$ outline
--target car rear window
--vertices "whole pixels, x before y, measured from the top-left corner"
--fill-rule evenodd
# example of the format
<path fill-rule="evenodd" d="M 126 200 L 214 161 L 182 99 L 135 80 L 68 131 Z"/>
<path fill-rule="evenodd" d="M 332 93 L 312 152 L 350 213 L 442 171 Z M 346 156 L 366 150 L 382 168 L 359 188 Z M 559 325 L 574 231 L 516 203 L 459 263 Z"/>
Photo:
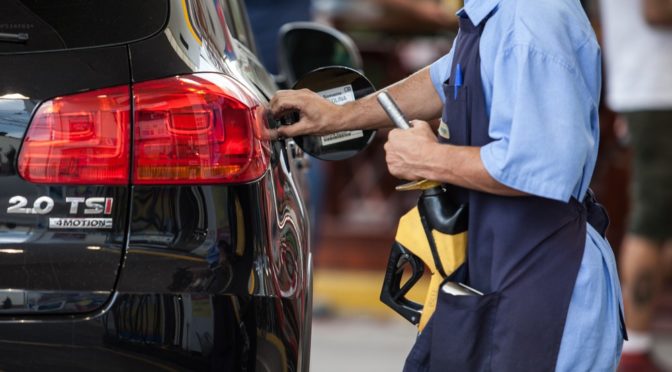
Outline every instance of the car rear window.
<path fill-rule="evenodd" d="M 12 53 L 56 50 L 91 47 L 126 43 L 148 37 L 161 30 L 168 17 L 168 0 L 4 0 L 0 0 L 0 53 Z"/>

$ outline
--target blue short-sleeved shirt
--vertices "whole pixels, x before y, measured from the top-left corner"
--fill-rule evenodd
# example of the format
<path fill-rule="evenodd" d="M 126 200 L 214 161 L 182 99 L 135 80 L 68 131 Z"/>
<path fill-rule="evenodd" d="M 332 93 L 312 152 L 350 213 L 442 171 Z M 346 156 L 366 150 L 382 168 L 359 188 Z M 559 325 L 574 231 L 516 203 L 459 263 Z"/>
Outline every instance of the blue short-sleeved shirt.
<path fill-rule="evenodd" d="M 600 51 L 592 28 L 578 0 L 467 0 L 463 9 L 458 14 L 469 17 L 474 24 L 480 24 L 491 13 L 482 35 L 480 47 L 482 80 L 489 120 L 489 134 L 493 141 L 482 147 L 480 153 L 483 164 L 490 175 L 504 185 L 530 194 L 567 202 L 572 196 L 582 201 L 589 185 L 597 157 L 599 134 L 598 109 L 601 86 L 601 64 Z M 622 346 L 621 295 L 614 256 L 608 243 L 589 225 L 585 251 L 571 301 L 556 369 L 560 371 L 592 371 L 615 370 Z M 430 66 L 430 76 L 438 94 L 445 101 L 442 85 L 450 76 L 453 56 L 452 51 Z"/>

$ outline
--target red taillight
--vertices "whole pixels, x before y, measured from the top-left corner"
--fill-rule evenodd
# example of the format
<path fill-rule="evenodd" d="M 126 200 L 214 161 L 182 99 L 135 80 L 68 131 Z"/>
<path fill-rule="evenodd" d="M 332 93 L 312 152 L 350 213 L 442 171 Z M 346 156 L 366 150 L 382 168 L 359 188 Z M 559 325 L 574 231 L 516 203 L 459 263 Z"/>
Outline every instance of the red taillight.
<path fill-rule="evenodd" d="M 19 174 L 28 181 L 36 183 L 61 184 L 97 184 L 114 185 L 127 184 L 129 177 L 130 109 L 129 86 L 122 86 L 56 98 L 43 103 L 36 112 L 24 140 L 18 161 Z"/>
<path fill-rule="evenodd" d="M 268 130 L 262 109 L 243 87 L 228 77 L 217 74 L 198 74 L 133 84 L 134 106 L 133 158 L 132 184 L 198 184 L 228 182 L 248 182 L 259 178 L 268 167 L 269 147 L 262 134 Z M 129 183 L 131 114 L 129 86 L 122 86 L 55 98 L 42 104 L 35 114 L 25 138 L 18 162 L 19 174 L 28 181 L 36 183 L 66 184 L 120 185 Z"/>
<path fill-rule="evenodd" d="M 196 184 L 226 182 L 247 182 L 259 178 L 265 171 L 268 165 L 268 145 L 261 137 L 264 122 L 260 107 L 240 85 L 226 76 L 215 74 L 197 74 L 134 84 L 135 120 L 133 170 L 133 184 Z"/>

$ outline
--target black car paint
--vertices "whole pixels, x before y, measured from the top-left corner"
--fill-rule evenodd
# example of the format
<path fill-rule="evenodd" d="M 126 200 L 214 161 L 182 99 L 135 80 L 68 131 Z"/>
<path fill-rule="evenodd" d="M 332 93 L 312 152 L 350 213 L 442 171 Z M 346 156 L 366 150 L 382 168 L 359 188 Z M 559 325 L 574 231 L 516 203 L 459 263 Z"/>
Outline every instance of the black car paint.
<path fill-rule="evenodd" d="M 38 185 L 21 180 L 16 167 L 18 153 L 32 113 L 41 101 L 98 87 L 129 85 L 128 51 L 124 45 L 101 49 L 85 49 L 51 53 L 0 55 L 2 94 L 17 93 L 30 99 L 16 100 L 4 100 L 0 104 L 0 149 L 2 164 L 0 171 L 2 190 L 0 194 L 0 223 L 0 245 L 3 249 L 21 247 L 23 254 L 2 254 L 0 261 L 0 288 L 40 292 L 61 292 L 65 296 L 80 297 L 84 291 L 99 308 L 112 293 L 114 287 L 123 250 L 128 218 L 124 205 L 128 205 L 130 190 L 125 187 Z M 17 194 L 25 197 L 30 205 L 40 196 L 49 196 L 56 202 L 51 216 L 68 216 L 65 196 L 91 197 L 111 197 L 114 201 L 113 218 L 115 222 L 112 230 L 73 231 L 48 229 L 48 216 L 7 214 L 9 199 Z M 18 236 L 24 234 L 23 241 L 7 240 L 8 233 Z M 90 312 L 96 308 L 80 307 L 81 311 Z M 0 314 L 16 312 L 5 308 Z M 101 249 L 87 249 L 95 246 Z"/>
<path fill-rule="evenodd" d="M 59 310 L 45 306 L 42 312 L 0 309 L 0 369 L 7 370 L 202 370 L 295 371 L 304 366 L 309 342 L 310 256 L 305 212 L 299 193 L 292 155 L 284 142 L 274 142 L 271 166 L 263 177 L 254 183 L 235 185 L 94 187 L 88 186 L 34 185 L 19 178 L 15 162 L 30 116 L 40 102 L 58 96 L 110 86 L 124 85 L 163 77 L 206 71 L 228 74 L 247 86 L 264 106 L 275 89 L 271 79 L 251 53 L 237 45 L 232 56 L 215 49 L 211 34 L 182 13 L 182 1 L 171 0 L 166 29 L 150 38 L 132 44 L 15 55 L 0 55 L 0 94 L 17 93 L 30 98 L 12 101 L 24 104 L 20 110 L 2 109 L 7 100 L 0 104 L 0 288 L 49 293 L 48 297 L 68 304 Z M 66 206 L 64 196 L 103 196 L 115 198 L 112 231 L 49 231 L 44 216 L 7 216 L 8 198 L 17 193 L 31 200 L 43 195 L 53 198 L 56 206 L 51 215 L 58 216 Z M 183 39 L 191 27 L 202 40 L 189 51 L 183 42 L 175 43 L 174 34 Z M 26 231 L 20 239 L 4 239 L 18 231 Z M 1 254 L 11 248 L 21 248 L 22 254 Z M 184 2 L 191 12 L 196 1 Z"/>

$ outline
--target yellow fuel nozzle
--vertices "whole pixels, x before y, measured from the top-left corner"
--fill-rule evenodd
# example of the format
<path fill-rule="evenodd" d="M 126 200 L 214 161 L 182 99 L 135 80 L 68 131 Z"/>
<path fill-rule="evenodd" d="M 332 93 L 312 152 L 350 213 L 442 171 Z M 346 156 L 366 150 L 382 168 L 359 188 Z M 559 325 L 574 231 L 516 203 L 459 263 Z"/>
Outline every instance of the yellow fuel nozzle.
<path fill-rule="evenodd" d="M 396 191 L 408 191 L 421 190 L 425 190 L 441 186 L 440 182 L 425 180 L 418 180 L 420 181 L 415 181 L 402 184 L 395 187 Z"/>
<path fill-rule="evenodd" d="M 467 227 L 468 211 L 467 206 L 453 203 L 451 196 L 439 187 L 424 190 L 419 200 L 418 205 L 403 216 L 400 220 L 396 236 L 396 241 L 393 246 L 381 294 L 381 300 L 413 324 L 417 324 L 420 331 L 424 328 L 435 309 L 440 286 L 444 279 L 458 268 L 466 259 Z M 411 287 L 418 282 L 423 271 L 415 268 L 424 264 L 430 273 L 429 287 L 423 305 L 409 300 L 406 296 Z M 401 280 L 405 263 L 412 263 L 412 277 L 402 287 Z"/>

